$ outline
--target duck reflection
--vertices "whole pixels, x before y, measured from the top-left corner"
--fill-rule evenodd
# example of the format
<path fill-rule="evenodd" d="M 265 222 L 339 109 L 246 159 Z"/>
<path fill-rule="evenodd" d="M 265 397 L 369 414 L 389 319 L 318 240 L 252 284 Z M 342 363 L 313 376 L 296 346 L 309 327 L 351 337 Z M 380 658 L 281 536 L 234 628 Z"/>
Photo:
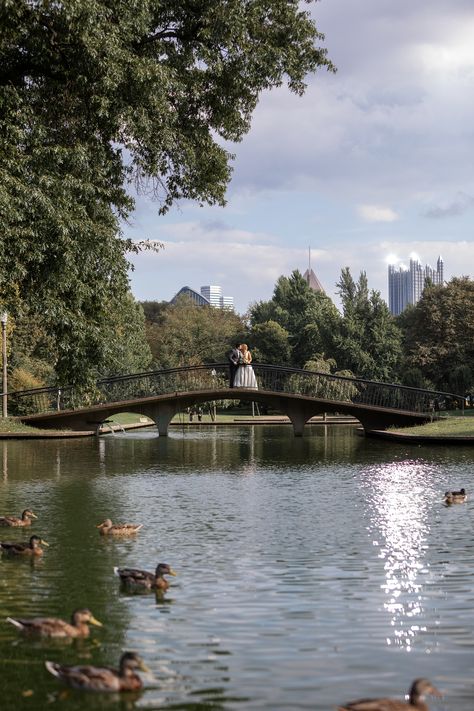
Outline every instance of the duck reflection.
<path fill-rule="evenodd" d="M 404 461 L 391 463 L 372 471 L 370 478 L 370 500 L 375 509 L 370 530 L 374 537 L 373 544 L 380 547 L 379 558 L 384 561 L 385 581 L 381 587 L 387 597 L 383 605 L 389 615 L 391 631 L 386 640 L 387 645 L 395 645 L 410 651 L 417 635 L 427 630 L 421 621 L 423 610 L 423 587 L 430 575 L 429 566 L 425 561 L 426 540 L 429 529 L 430 494 L 426 474 L 426 466 L 418 462 Z M 383 541 L 379 540 L 381 533 Z"/>

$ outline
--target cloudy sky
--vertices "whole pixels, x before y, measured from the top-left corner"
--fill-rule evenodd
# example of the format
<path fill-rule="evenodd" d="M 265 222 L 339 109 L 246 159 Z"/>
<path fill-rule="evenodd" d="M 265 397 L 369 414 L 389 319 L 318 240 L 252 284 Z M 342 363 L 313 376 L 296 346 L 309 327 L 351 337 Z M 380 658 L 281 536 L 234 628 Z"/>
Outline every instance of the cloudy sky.
<path fill-rule="evenodd" d="M 387 260 L 394 257 L 406 264 L 413 253 L 434 267 L 439 254 L 444 258 L 446 279 L 456 275 L 474 276 L 473 218 L 474 214 L 474 4 L 469 0 L 322 0 L 311 7 L 319 30 L 325 33 L 329 56 L 339 69 L 335 75 L 321 72 L 310 78 L 306 94 L 299 98 L 284 88 L 264 94 L 255 113 L 251 133 L 235 148 L 236 158 L 226 208 L 201 208 L 185 202 L 164 217 L 159 217 L 157 206 L 140 197 L 133 221 L 124 231 L 134 239 L 148 238 L 164 242 L 165 249 L 156 254 L 145 253 L 133 259 L 132 289 L 137 299 L 169 300 L 183 284 L 198 289 L 205 284 L 220 284 L 225 294 L 233 295 L 238 312 L 245 312 L 250 302 L 270 298 L 277 276 L 307 267 L 309 245 L 314 269 L 328 294 L 337 302 L 336 286 L 342 267 L 349 266 L 355 278 L 365 269 L 370 286 L 387 298 Z"/>

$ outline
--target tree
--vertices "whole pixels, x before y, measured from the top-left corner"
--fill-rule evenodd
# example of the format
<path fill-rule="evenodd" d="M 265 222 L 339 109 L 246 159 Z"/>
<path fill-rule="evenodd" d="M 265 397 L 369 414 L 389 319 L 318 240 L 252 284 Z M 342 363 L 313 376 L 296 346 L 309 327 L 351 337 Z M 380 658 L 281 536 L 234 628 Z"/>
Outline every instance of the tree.
<path fill-rule="evenodd" d="M 287 365 L 291 363 L 291 348 L 289 342 L 289 335 L 287 331 L 275 321 L 270 320 L 263 323 L 257 323 L 251 331 L 249 338 L 252 348 L 253 359 L 264 363 L 278 365 Z"/>
<path fill-rule="evenodd" d="M 232 311 L 205 306 L 196 306 L 187 296 L 182 296 L 164 312 L 160 326 L 149 324 L 148 336 L 156 367 L 161 368 L 168 368 L 189 365 L 197 365 L 208 362 L 222 362 L 226 360 L 226 354 L 233 342 L 242 342 L 244 338 L 245 328 L 241 318 Z"/>
<path fill-rule="evenodd" d="M 316 353 L 325 352 L 330 349 L 330 344 L 335 323 L 339 318 L 337 310 L 331 300 L 323 293 L 313 291 L 309 286 L 299 271 L 295 270 L 289 277 L 281 276 L 276 283 L 272 300 L 268 302 L 261 302 L 252 306 L 250 310 L 250 318 L 253 330 L 261 319 L 275 321 L 288 332 L 288 339 L 291 349 L 291 364 L 299 368 Z"/>
<path fill-rule="evenodd" d="M 301 10 L 297 0 L 187 0 L 160 2 L 156 0 L 57 0 L 3 0 L 0 9 L 0 208 L 3 248 L 0 252 L 0 302 L 11 314 L 18 315 L 21 301 L 41 316 L 57 347 L 57 379 L 74 382 L 85 381 L 93 377 L 104 356 L 108 301 L 123 298 L 128 290 L 127 253 L 139 248 L 121 235 L 120 225 L 134 207 L 129 188 L 134 184 L 157 198 L 163 213 L 179 198 L 223 204 L 231 157 L 222 142 L 242 140 L 261 92 L 286 82 L 293 92 L 303 93 L 305 76 L 319 67 L 334 69 L 319 43 L 322 38 L 308 12 Z"/>
<path fill-rule="evenodd" d="M 405 311 L 397 318 L 403 333 L 404 369 L 409 373 L 416 369 L 431 386 L 437 389 L 451 391 L 463 395 L 474 387 L 474 282 L 467 277 L 453 278 L 447 285 L 427 285 L 418 303 Z"/>
<path fill-rule="evenodd" d="M 365 272 L 361 272 L 358 282 L 353 279 L 348 267 L 342 270 L 338 285 L 344 314 L 334 335 L 334 354 L 339 367 L 352 371 L 359 377 L 383 381 L 389 381 L 395 378 L 401 355 L 401 333 L 385 302 L 381 298 L 379 291 L 369 291 L 367 279 Z"/>

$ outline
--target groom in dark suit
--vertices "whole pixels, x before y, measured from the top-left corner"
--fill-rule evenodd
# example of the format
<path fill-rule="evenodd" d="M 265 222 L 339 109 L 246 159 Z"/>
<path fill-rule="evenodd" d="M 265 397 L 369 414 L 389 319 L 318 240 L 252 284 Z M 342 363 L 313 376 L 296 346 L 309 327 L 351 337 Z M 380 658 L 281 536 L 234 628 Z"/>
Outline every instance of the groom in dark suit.
<path fill-rule="evenodd" d="M 239 349 L 239 344 L 235 344 L 228 354 L 229 366 L 229 387 L 233 388 L 235 376 L 241 360 L 241 352 Z"/>

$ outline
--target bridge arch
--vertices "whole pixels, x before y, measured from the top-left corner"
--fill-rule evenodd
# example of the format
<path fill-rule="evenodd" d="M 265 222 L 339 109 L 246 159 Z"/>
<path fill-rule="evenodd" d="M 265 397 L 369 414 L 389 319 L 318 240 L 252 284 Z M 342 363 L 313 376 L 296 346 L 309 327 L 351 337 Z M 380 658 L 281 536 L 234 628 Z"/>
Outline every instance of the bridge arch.
<path fill-rule="evenodd" d="M 18 414 L 24 422 L 47 428 L 68 427 L 75 430 L 89 430 L 91 421 L 103 420 L 120 411 L 131 411 L 148 416 L 156 423 L 160 435 L 166 435 L 170 421 L 176 413 L 195 403 L 223 399 L 265 402 L 290 418 L 296 436 L 301 436 L 306 422 L 314 416 L 325 412 L 351 415 L 360 421 L 365 430 L 386 429 L 391 426 L 407 426 L 426 421 L 433 417 L 437 399 L 450 398 L 464 408 L 464 399 L 452 394 L 406 387 L 394 384 L 371 381 L 285 367 L 254 364 L 259 389 L 229 388 L 227 364 L 211 364 L 147 372 L 98 380 L 92 392 L 82 393 L 73 387 L 57 388 L 42 388 L 8 394 L 8 410 L 13 414 Z"/>

